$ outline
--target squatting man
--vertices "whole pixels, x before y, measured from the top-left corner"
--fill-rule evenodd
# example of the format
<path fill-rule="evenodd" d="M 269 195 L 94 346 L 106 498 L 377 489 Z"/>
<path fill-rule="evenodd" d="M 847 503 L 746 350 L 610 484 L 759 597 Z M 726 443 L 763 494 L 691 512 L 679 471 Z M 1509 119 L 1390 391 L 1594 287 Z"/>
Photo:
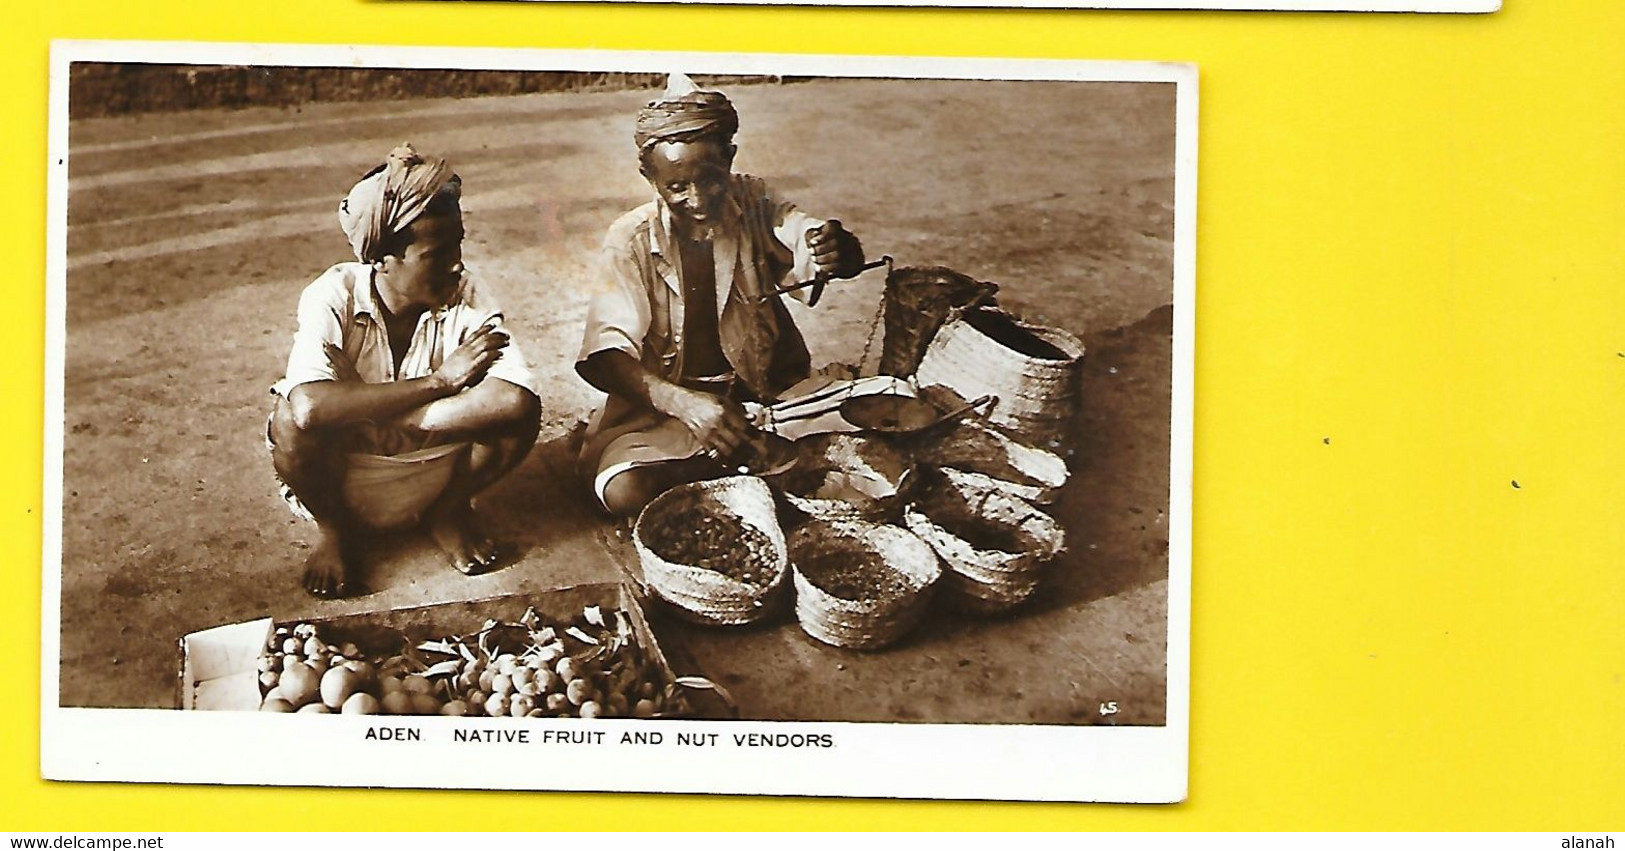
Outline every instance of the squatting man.
<path fill-rule="evenodd" d="M 305 289 L 298 306 L 298 325 L 285 377 L 271 389 L 276 398 L 266 434 L 284 498 L 295 515 L 315 521 L 318 537 L 305 563 L 304 586 L 316 596 L 340 596 L 356 591 L 357 538 L 363 530 L 421 523 L 457 571 L 471 575 L 492 565 L 499 553 L 475 525 L 470 499 L 513 469 L 535 444 L 539 428 L 539 402 L 533 375 L 505 329 L 501 309 L 478 289 L 462 263 L 461 182 L 446 163 L 401 146 L 354 187 L 340 205 L 339 220 L 357 261 L 336 264 Z"/>

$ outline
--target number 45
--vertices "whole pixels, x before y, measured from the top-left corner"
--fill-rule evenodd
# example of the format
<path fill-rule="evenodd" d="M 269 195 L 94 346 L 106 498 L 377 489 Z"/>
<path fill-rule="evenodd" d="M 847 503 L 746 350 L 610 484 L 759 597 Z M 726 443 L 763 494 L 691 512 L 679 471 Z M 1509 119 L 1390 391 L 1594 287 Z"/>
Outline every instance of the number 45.
<path fill-rule="evenodd" d="M 1119 711 L 1117 701 L 1107 701 L 1099 704 L 1099 713 L 1103 716 L 1114 715 Z"/>

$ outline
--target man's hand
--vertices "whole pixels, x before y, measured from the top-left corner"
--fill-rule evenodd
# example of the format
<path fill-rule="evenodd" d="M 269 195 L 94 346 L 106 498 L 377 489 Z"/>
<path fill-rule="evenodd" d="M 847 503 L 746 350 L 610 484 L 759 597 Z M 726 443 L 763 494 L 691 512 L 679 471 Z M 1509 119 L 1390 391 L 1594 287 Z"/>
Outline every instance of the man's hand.
<path fill-rule="evenodd" d="M 481 380 L 509 343 L 509 339 L 505 332 L 488 326 L 482 326 L 471 335 L 446 359 L 435 373 L 436 379 L 452 393 L 457 393 Z"/>
<path fill-rule="evenodd" d="M 860 272 L 864 262 L 863 248 L 857 237 L 844 229 L 840 221 L 832 219 L 820 227 L 807 230 L 806 238 L 818 274 L 836 278 L 847 278 L 856 276 Z"/>
<path fill-rule="evenodd" d="M 335 373 L 337 382 L 358 382 L 362 380 L 353 362 L 340 346 L 329 343 L 324 343 L 324 348 L 330 363 Z"/>
<path fill-rule="evenodd" d="M 682 422 L 706 448 L 720 457 L 731 455 L 745 440 L 749 427 L 743 407 L 735 401 L 675 385 L 667 385 L 650 396 L 657 410 Z"/>

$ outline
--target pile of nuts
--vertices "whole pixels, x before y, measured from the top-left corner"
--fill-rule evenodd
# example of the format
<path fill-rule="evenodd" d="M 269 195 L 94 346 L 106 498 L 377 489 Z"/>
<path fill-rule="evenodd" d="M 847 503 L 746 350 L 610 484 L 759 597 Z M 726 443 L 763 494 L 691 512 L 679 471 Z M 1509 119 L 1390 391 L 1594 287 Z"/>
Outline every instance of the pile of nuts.
<path fill-rule="evenodd" d="M 778 554 L 770 538 L 760 530 L 735 518 L 721 517 L 705 510 L 694 510 L 673 515 L 651 534 L 647 543 L 650 549 L 668 562 L 719 572 L 735 580 L 763 587 L 770 585 L 776 576 Z"/>

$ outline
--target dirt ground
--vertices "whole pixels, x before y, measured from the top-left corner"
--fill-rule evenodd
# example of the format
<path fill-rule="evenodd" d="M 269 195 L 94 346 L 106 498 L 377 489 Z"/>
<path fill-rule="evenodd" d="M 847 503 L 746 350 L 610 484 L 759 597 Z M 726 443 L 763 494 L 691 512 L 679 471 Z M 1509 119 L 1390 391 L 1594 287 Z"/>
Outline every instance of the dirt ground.
<path fill-rule="evenodd" d="M 293 620 L 614 580 L 637 559 L 590 504 L 573 470 L 569 433 L 598 399 L 572 372 L 597 244 L 609 222 L 650 195 L 635 167 L 630 124 L 648 92 L 607 92 L 206 111 L 78 120 L 71 124 L 61 659 L 63 705 L 168 708 L 175 701 L 176 638 L 190 631 L 267 615 Z M 737 696 L 746 718 L 1156 724 L 1165 718 L 1168 449 L 1173 230 L 1174 91 L 1172 85 L 849 80 L 733 87 L 742 118 L 738 169 L 762 176 L 814 214 L 841 218 L 874 256 L 887 252 L 903 264 L 941 264 L 1002 284 L 1001 302 L 1032 320 L 1077 332 L 1089 346 L 1071 480 L 1056 508 L 1071 543 L 1038 599 L 1005 619 L 972 620 L 937 609 L 903 645 L 874 655 L 835 650 L 808 639 L 790 619 L 739 631 L 712 631 L 660 621 L 659 628 Z M 542 440 L 525 464 L 481 501 L 490 528 L 518 552 L 507 568 L 472 580 L 453 573 L 419 534 L 378 541 L 366 580 L 373 593 L 346 601 L 315 601 L 298 588 L 305 532 L 279 502 L 262 438 L 270 387 L 284 367 L 299 291 L 329 265 L 349 258 L 333 212 L 343 192 L 397 142 L 449 157 L 464 179 L 468 266 L 501 296 L 519 343 L 544 380 Z M 795 309 L 818 363 L 857 361 L 878 303 L 881 274 L 834 286 L 816 310 Z M 1119 713 L 1102 718 L 1101 702 L 1117 701 Z"/>

